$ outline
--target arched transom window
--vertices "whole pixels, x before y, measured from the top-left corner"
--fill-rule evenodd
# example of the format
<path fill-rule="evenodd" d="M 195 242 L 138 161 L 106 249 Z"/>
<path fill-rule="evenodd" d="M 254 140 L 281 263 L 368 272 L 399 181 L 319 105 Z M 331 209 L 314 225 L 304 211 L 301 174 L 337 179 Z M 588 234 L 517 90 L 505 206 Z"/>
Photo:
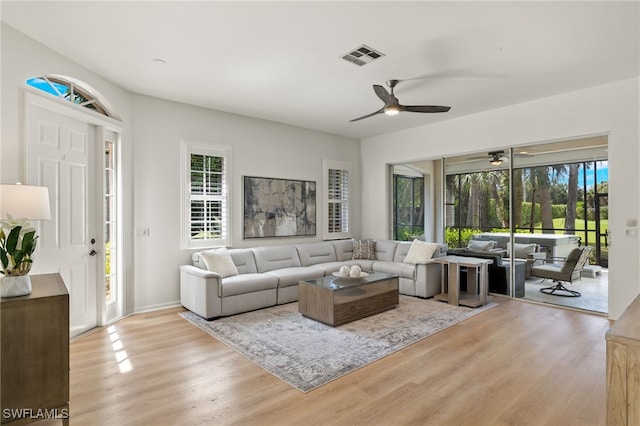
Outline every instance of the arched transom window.
<path fill-rule="evenodd" d="M 48 75 L 27 79 L 26 84 L 50 94 L 59 98 L 64 99 L 75 104 L 95 111 L 108 117 L 112 116 L 104 105 L 94 96 L 90 93 L 91 89 L 81 87 L 82 85 L 69 79 L 59 76 Z"/>

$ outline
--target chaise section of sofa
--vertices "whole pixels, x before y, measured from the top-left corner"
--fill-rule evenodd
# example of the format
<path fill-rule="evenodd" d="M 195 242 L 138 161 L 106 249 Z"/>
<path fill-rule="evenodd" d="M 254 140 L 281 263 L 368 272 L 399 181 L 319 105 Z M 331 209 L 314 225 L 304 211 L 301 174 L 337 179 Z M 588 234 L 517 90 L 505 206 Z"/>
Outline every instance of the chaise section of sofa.
<path fill-rule="evenodd" d="M 376 242 L 376 255 L 377 259 L 372 266 L 372 270 L 378 272 L 392 273 L 399 276 L 400 293 L 407 295 L 425 298 L 432 297 L 441 292 L 441 265 L 430 260 L 423 263 L 405 263 L 404 261 L 411 247 L 411 242 L 387 241 Z M 439 245 L 432 257 L 437 257 L 447 252 L 447 245 Z"/>
<path fill-rule="evenodd" d="M 350 239 L 286 245 L 262 246 L 245 249 L 225 249 L 238 272 L 225 277 L 217 272 L 208 270 L 201 252 L 192 253 L 192 265 L 181 265 L 180 270 L 181 301 L 184 307 L 207 319 L 235 314 L 298 300 L 298 282 L 329 275 L 339 270 L 342 265 L 358 265 L 365 271 L 385 272 L 398 275 L 401 294 L 428 298 L 440 292 L 441 267 L 430 259 L 415 263 L 404 263 L 412 243 L 387 240 L 375 241 L 375 257 L 370 259 L 354 259 L 354 242 Z M 439 245 L 432 256 L 436 257 L 446 253 L 446 245 Z"/>

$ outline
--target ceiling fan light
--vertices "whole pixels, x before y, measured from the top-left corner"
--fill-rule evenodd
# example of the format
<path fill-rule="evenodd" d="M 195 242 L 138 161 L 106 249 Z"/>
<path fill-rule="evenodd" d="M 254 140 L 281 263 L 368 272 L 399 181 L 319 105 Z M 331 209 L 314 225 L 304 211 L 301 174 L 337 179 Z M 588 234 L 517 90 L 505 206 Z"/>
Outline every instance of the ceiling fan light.
<path fill-rule="evenodd" d="M 385 108 L 384 113 L 387 115 L 391 116 L 398 115 L 400 111 L 399 108 L 395 107 L 387 107 L 389 108 Z"/>
<path fill-rule="evenodd" d="M 499 158 L 495 158 L 491 160 L 490 163 L 493 166 L 498 166 L 502 164 L 503 162 L 503 160 Z"/>

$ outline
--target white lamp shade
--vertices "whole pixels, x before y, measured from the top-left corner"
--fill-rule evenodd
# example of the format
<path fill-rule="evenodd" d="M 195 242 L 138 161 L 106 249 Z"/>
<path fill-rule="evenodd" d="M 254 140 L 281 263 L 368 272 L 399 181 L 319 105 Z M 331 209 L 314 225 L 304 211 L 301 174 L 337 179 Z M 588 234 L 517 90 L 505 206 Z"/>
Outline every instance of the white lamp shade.
<path fill-rule="evenodd" d="M 2 184 L 0 187 L 0 218 L 6 219 L 8 214 L 15 218 L 22 218 L 30 220 L 48 220 L 51 218 L 50 211 L 48 187 L 23 185 L 19 184 L 13 185 Z"/>

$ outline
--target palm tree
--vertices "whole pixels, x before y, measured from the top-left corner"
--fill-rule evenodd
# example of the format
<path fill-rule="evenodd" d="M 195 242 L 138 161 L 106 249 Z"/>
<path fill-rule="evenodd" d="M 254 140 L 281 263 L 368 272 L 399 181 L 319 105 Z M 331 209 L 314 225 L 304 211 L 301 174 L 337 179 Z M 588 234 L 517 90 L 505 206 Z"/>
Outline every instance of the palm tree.
<path fill-rule="evenodd" d="M 480 173 L 471 173 L 463 176 L 462 186 L 468 188 L 469 199 L 468 202 L 468 208 L 465 226 L 476 229 L 480 228 L 482 213 L 482 190 L 481 181 L 482 177 Z"/>
<path fill-rule="evenodd" d="M 536 178 L 538 186 L 540 198 L 540 206 L 542 226 L 543 230 L 542 233 L 548 233 L 553 234 L 554 230 L 552 210 L 552 205 L 550 193 L 550 189 L 551 183 L 549 171 L 548 167 L 537 167 L 536 170 L 537 174 Z"/>
<path fill-rule="evenodd" d="M 567 197 L 567 202 L 565 216 L 565 222 L 566 234 L 575 235 L 575 226 L 578 191 L 578 173 L 580 165 L 579 163 L 573 163 L 569 165 Z"/>
<path fill-rule="evenodd" d="M 486 174 L 487 179 L 486 180 L 490 196 L 494 199 L 495 203 L 496 215 L 501 228 L 506 228 L 509 222 L 507 209 L 505 209 L 505 204 L 497 189 L 505 184 L 506 173 L 502 171 L 491 171 Z"/>
<path fill-rule="evenodd" d="M 552 206 L 550 192 L 551 183 L 550 176 L 551 166 L 540 166 L 526 169 L 526 176 L 531 189 L 531 207 L 529 225 L 530 232 L 533 233 L 535 224 L 535 216 L 536 196 L 539 196 L 540 211 L 543 233 L 553 233 L 553 225 Z"/>
<path fill-rule="evenodd" d="M 522 224 L 522 205 L 524 201 L 524 190 L 523 173 L 523 169 L 513 169 L 513 180 L 512 184 L 514 189 L 513 190 L 514 195 L 513 206 L 513 217 L 514 227 L 519 228 Z"/>

